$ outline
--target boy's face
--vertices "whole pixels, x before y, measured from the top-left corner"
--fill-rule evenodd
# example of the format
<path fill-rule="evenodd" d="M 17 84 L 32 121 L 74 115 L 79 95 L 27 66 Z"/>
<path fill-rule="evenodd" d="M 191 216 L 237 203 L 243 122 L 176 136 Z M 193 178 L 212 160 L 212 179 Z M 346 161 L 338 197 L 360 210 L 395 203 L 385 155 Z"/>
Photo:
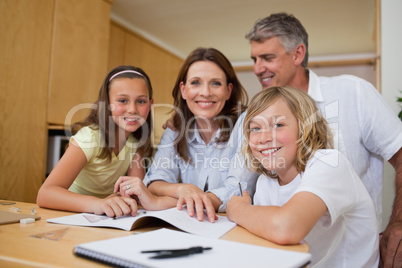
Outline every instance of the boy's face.
<path fill-rule="evenodd" d="M 295 178 L 298 173 L 296 167 L 296 160 L 298 133 L 298 121 L 282 98 L 280 98 L 261 113 L 252 119 L 249 126 L 249 146 L 255 158 L 268 170 L 276 171 L 280 179 L 280 184 L 286 184 Z"/>
<path fill-rule="evenodd" d="M 254 62 L 254 72 L 262 86 L 262 90 L 273 86 L 297 86 L 296 73 L 297 67 L 299 64 L 295 48 L 289 55 L 276 36 L 261 42 L 251 41 L 251 57 Z"/>

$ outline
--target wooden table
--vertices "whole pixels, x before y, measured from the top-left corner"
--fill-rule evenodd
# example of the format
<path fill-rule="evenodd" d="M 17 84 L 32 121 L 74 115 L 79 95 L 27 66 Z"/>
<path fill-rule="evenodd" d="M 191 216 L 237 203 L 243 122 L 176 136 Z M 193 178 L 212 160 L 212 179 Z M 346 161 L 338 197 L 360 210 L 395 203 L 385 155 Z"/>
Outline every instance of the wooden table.
<path fill-rule="evenodd" d="M 21 210 L 16 213 L 26 214 L 30 214 L 33 207 L 36 211 L 36 215 L 41 216 L 41 219 L 29 224 L 23 224 L 17 223 L 0 225 L 0 267 L 106 267 L 106 266 L 83 258 L 77 257 L 73 254 L 73 249 L 75 245 L 88 242 L 113 238 L 131 235 L 136 232 L 145 232 L 156 228 L 153 226 L 145 226 L 130 232 L 111 228 L 101 228 L 59 225 L 45 222 L 47 219 L 70 215 L 74 213 L 69 212 L 40 208 L 35 204 L 18 202 L 12 205 L 4 205 L 0 203 L 0 210 L 8 211 L 12 211 L 11 207 L 15 207 Z M 261 238 L 250 233 L 240 226 L 236 227 L 223 236 L 222 239 L 256 245 L 295 251 L 308 252 L 309 248 L 307 244 L 302 244 L 285 246 L 281 246 Z M 68 228 L 69 227 L 68 231 L 58 240 L 51 240 L 32 237 L 34 235 L 52 232 Z"/>

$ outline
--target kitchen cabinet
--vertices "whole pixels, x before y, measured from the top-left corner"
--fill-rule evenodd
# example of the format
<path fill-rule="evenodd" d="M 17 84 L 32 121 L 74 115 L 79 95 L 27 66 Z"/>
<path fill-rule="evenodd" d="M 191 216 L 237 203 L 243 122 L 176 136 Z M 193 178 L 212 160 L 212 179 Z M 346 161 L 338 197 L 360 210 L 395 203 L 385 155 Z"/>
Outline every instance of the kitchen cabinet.
<path fill-rule="evenodd" d="M 89 110 L 82 108 L 83 104 L 88 103 L 93 103 L 96 99 L 103 80 L 107 72 L 108 51 L 109 45 L 110 9 L 110 2 L 102 0 L 56 0 L 55 3 L 52 44 L 51 71 L 49 75 L 48 108 L 48 115 L 47 120 L 50 125 L 69 125 L 74 122 L 84 118 Z"/>
<path fill-rule="evenodd" d="M 0 157 L 0 198 L 35 203 L 37 192 L 45 178 L 48 130 L 53 124 L 64 125 L 68 111 L 76 105 L 85 102 L 93 102 L 107 70 L 111 1 L 99 0 L 1 0 L 0 4 L 0 53 L 1 57 L 0 64 L 0 138 L 1 142 Z"/>

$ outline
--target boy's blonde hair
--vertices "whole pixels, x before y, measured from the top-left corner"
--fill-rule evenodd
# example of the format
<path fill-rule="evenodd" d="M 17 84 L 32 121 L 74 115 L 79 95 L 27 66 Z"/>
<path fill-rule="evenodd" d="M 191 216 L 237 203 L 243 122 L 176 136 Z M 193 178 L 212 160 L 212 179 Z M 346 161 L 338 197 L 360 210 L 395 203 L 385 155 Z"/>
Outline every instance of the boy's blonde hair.
<path fill-rule="evenodd" d="M 249 128 L 251 120 L 262 112 L 274 103 L 280 98 L 287 104 L 291 111 L 298 121 L 298 133 L 296 162 L 296 166 L 299 173 L 304 171 L 308 161 L 318 149 L 328 149 L 333 148 L 333 141 L 331 131 L 327 122 L 321 115 L 313 100 L 302 90 L 290 87 L 271 87 L 260 92 L 253 97 L 247 111 L 244 122 L 243 129 L 246 140 L 243 149 L 247 165 L 250 170 L 258 172 L 273 178 L 278 178 L 275 172 L 267 170 L 253 155 L 249 145 L 249 137 L 250 133 Z"/>

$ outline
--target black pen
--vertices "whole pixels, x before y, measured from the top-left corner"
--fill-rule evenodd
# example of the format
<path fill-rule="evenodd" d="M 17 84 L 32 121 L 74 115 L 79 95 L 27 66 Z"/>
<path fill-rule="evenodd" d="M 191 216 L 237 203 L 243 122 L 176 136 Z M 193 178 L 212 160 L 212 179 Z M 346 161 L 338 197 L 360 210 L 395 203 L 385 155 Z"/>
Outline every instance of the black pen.
<path fill-rule="evenodd" d="M 172 258 L 186 256 L 193 254 L 201 253 L 206 250 L 210 250 L 213 248 L 209 247 L 203 247 L 197 246 L 199 247 L 192 247 L 185 249 L 169 249 L 153 250 L 141 251 L 141 253 L 156 253 L 158 254 L 149 258 L 153 259 L 157 259 Z"/>
<path fill-rule="evenodd" d="M 240 194 L 241 197 L 243 194 L 241 184 L 239 181 L 239 187 L 241 196 Z"/>

